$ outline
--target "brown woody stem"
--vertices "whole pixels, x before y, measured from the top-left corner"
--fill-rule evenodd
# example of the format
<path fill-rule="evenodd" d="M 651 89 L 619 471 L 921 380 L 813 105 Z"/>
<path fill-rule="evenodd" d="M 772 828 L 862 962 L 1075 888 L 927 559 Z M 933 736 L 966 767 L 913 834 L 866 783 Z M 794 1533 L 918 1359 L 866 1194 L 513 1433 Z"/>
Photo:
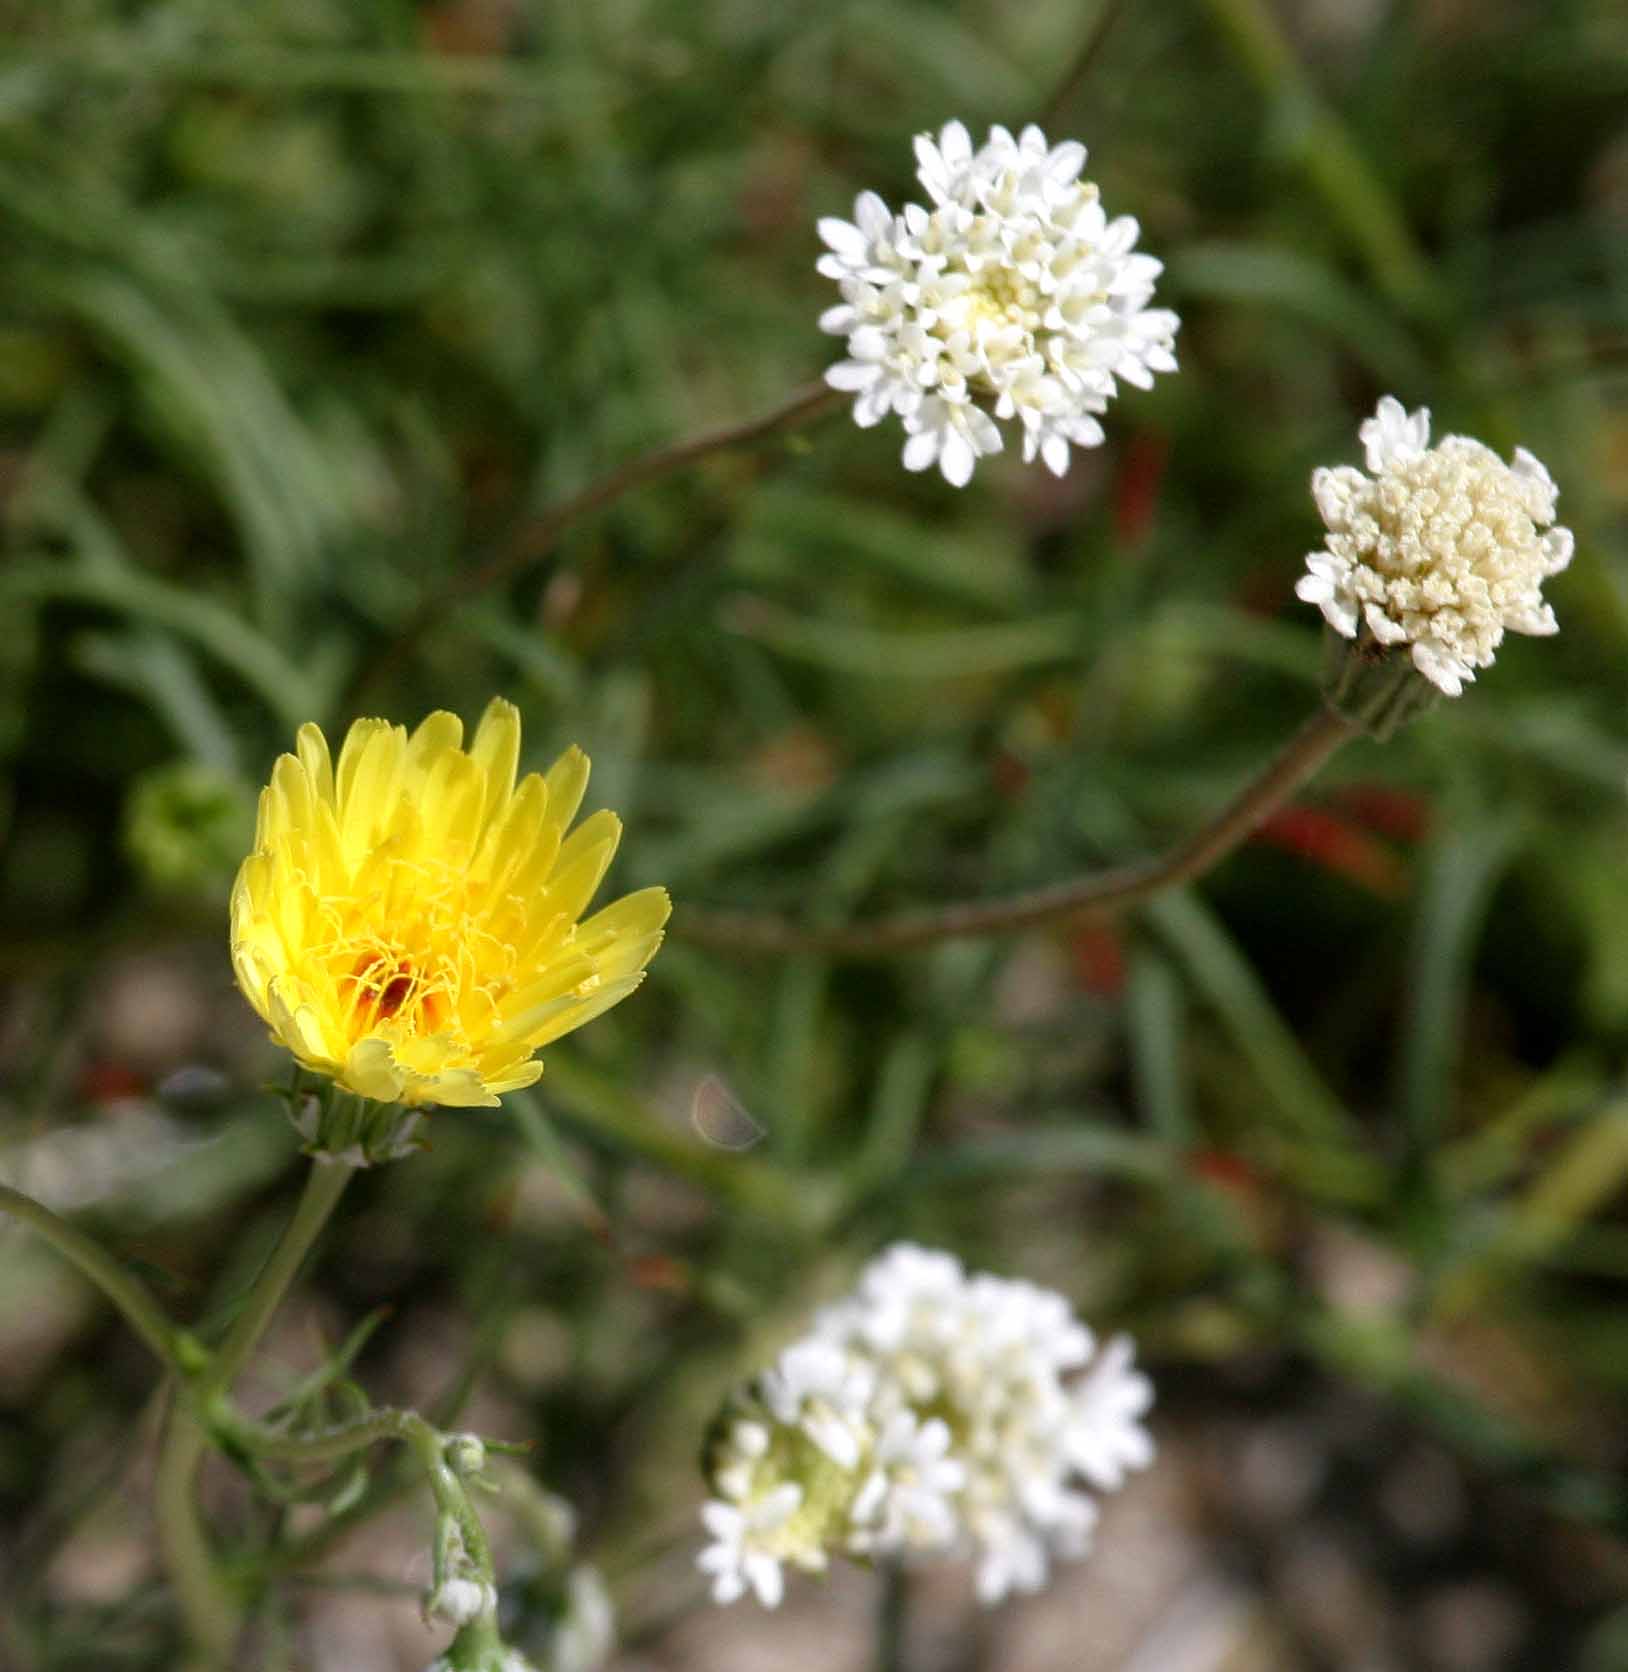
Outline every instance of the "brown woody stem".
<path fill-rule="evenodd" d="M 1085 914 L 1128 909 L 1203 875 L 1229 854 L 1360 729 L 1331 709 L 1322 706 L 1267 766 L 1208 825 L 1163 855 L 1006 897 L 960 902 L 856 925 L 811 926 L 773 915 L 681 908 L 675 914 L 671 931 L 681 939 L 726 950 L 762 954 L 818 953 L 851 958 L 876 958 L 951 939 L 997 935 Z"/>
<path fill-rule="evenodd" d="M 545 561 L 571 527 L 609 506 L 628 493 L 710 455 L 796 429 L 825 414 L 846 397 L 818 381 L 803 386 L 777 406 L 750 419 L 705 430 L 690 437 L 656 449 L 619 466 L 558 505 L 524 522 L 506 543 L 479 565 L 457 576 L 425 598 L 378 658 L 362 667 L 347 695 L 352 708 L 405 660 L 435 623 L 481 594 Z"/>

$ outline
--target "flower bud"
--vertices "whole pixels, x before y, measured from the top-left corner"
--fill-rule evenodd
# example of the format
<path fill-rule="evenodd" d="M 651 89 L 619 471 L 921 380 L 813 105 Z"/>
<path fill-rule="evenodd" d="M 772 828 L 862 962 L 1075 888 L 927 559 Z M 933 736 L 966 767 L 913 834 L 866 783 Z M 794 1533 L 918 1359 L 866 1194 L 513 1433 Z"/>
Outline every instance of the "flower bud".
<path fill-rule="evenodd" d="M 254 827 L 253 794 L 237 776 L 195 760 L 160 765 L 138 776 L 127 797 L 123 815 L 123 845 L 147 882 L 157 891 L 173 894 L 215 894 L 229 880 Z"/>

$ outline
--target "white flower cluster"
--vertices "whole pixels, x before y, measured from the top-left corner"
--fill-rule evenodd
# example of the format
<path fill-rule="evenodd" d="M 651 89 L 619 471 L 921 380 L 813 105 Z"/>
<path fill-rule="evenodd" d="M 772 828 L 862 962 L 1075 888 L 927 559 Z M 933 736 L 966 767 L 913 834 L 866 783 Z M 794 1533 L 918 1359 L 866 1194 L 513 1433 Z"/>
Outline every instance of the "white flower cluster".
<path fill-rule="evenodd" d="M 833 1552 L 858 1557 L 973 1556 L 979 1593 L 986 1603 L 1043 1586 L 1052 1559 L 1085 1555 L 1097 1513 L 1095 1501 L 1080 1485 L 1111 1492 L 1154 1457 L 1153 1442 L 1140 1420 L 1153 1401 L 1150 1383 L 1132 1367 L 1132 1344 L 1118 1337 L 1099 1351 L 1062 1296 L 1021 1281 L 967 1273 L 952 1255 L 898 1243 L 867 1266 L 852 1296 L 818 1314 L 812 1331 L 726 1407 L 710 1447 L 707 1470 L 716 1495 L 701 1512 L 713 1541 L 698 1557 L 720 1604 L 752 1592 L 769 1608 L 782 1598 L 785 1566 L 820 1572 Z"/>
<path fill-rule="evenodd" d="M 827 383 L 855 394 L 854 420 L 866 428 L 897 412 L 907 433 L 903 462 L 912 471 L 937 466 L 958 487 L 969 480 L 978 457 L 1002 450 L 998 419 L 1021 421 L 1026 462 L 1039 455 L 1057 476 L 1067 471 L 1071 445 L 1094 446 L 1104 440 L 1098 417 L 1116 391 L 1116 378 L 1146 388 L 1155 372 L 1174 370 L 1175 312 L 1148 307 L 1162 263 L 1133 249 L 1140 231 L 1133 217 L 1106 218 L 1096 185 L 1079 180 L 1087 149 L 1075 141 L 1051 146 L 1033 124 L 1016 137 L 998 125 L 975 151 L 965 125 L 951 121 L 938 135 L 917 137 L 918 176 L 934 207 L 909 204 L 896 216 L 873 191 L 856 198 L 853 223 L 829 216 L 818 224 L 828 250 L 817 269 L 840 284 L 843 301 L 820 317 L 822 330 L 846 337 L 848 357 L 827 370 Z"/>
<path fill-rule="evenodd" d="M 1409 415 L 1398 400 L 1387 396 L 1360 429 L 1369 475 L 1348 466 L 1315 471 L 1311 489 L 1328 532 L 1325 549 L 1310 554 L 1296 595 L 1320 608 L 1331 627 L 1351 639 L 1363 625 L 1381 646 L 1408 645 L 1417 671 L 1448 696 L 1458 696 L 1477 668 L 1489 666 L 1506 630 L 1543 636 L 1558 631 L 1552 608 L 1541 598 L 1541 582 L 1568 566 L 1575 548 L 1571 530 L 1553 524 L 1557 489 L 1541 462 L 1521 448 L 1507 465 L 1480 441 L 1453 435 L 1430 447 L 1428 408 Z"/>

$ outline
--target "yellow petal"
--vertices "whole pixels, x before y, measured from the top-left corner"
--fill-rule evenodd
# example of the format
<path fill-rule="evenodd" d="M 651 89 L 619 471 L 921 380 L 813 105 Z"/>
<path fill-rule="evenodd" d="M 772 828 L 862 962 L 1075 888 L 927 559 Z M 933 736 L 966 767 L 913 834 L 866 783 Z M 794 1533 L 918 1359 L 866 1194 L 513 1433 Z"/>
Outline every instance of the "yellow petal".
<path fill-rule="evenodd" d="M 495 1094 L 502 1094 L 514 1090 L 523 1089 L 536 1083 L 545 1071 L 541 1059 L 531 1059 L 504 1073 L 495 1074 L 487 1079 L 488 1089 Z"/>
<path fill-rule="evenodd" d="M 581 923 L 573 943 L 577 950 L 595 955 L 608 950 L 614 941 L 623 937 L 644 938 L 659 931 L 671 916 L 671 900 L 664 888 L 652 887 L 637 891 L 612 903 Z"/>
<path fill-rule="evenodd" d="M 405 733 L 401 729 L 379 724 L 367 734 L 353 754 L 352 743 L 366 722 L 359 722 L 352 729 L 339 765 L 338 780 L 340 834 L 346 859 L 353 867 L 396 821 L 402 788 L 402 768 L 406 745 Z"/>
<path fill-rule="evenodd" d="M 256 850 L 264 850 L 271 838 L 271 825 L 275 812 L 270 785 L 269 784 L 260 791 L 257 803 L 257 814 L 254 844 Z"/>
<path fill-rule="evenodd" d="M 294 755 L 284 754 L 276 761 L 266 795 L 266 807 L 263 846 L 286 839 L 291 835 L 298 837 L 312 822 L 314 804 L 308 775 L 302 763 Z"/>
<path fill-rule="evenodd" d="M 598 956 L 598 972 L 602 980 L 611 981 L 642 970 L 649 964 L 665 938 L 662 930 L 643 936 L 632 936 L 621 938 L 608 950 Z"/>
<path fill-rule="evenodd" d="M 647 889 L 578 922 L 616 852 L 622 828 L 613 813 L 598 812 L 567 836 L 587 789 L 589 763 L 580 749 L 568 749 L 546 773 L 515 782 L 521 746 L 521 717 L 513 705 L 494 698 L 466 752 L 461 722 L 452 713 L 434 712 L 411 732 L 376 718 L 353 723 L 335 760 L 319 727 L 300 727 L 294 753 L 278 758 L 261 797 L 256 848 L 240 867 L 230 901 L 230 950 L 236 978 L 248 1001 L 300 1062 L 370 1099 L 409 1104 L 494 1105 L 500 1092 L 533 1084 L 543 1070 L 534 1049 L 596 1016 L 636 988 L 671 908 L 663 890 Z M 355 984 L 368 973 L 380 1001 L 358 1009 Z"/>
<path fill-rule="evenodd" d="M 537 978 L 510 995 L 500 1006 L 501 1025 L 493 1035 L 495 1041 L 501 1042 L 523 1036 L 553 1012 L 552 1008 L 561 998 L 581 996 L 578 991 L 588 983 L 598 984 L 599 973 L 593 960 L 586 957 L 566 955 Z"/>
<path fill-rule="evenodd" d="M 270 1025 L 271 1020 L 267 998 L 268 974 L 264 960 L 258 955 L 258 949 L 246 938 L 233 938 L 230 951 L 235 976 L 239 987 L 245 998 L 260 1017 Z"/>
<path fill-rule="evenodd" d="M 414 788 L 418 787 L 444 757 L 460 751 L 463 734 L 463 723 L 457 715 L 443 710 L 437 710 L 428 715 L 413 732 L 407 744 L 406 767 Z"/>
<path fill-rule="evenodd" d="M 271 1024 L 279 1039 L 307 1065 L 330 1073 L 337 1065 L 324 1030 L 321 1013 L 301 984 L 284 975 L 278 975 L 268 983 L 267 993 Z"/>
<path fill-rule="evenodd" d="M 561 851 L 547 886 L 545 900 L 548 913 L 562 913 L 573 921 L 578 918 L 597 889 L 613 858 L 620 840 L 621 826 L 614 813 L 597 813 L 574 833 Z"/>
<path fill-rule="evenodd" d="M 488 705 L 479 723 L 470 753 L 486 777 L 486 816 L 489 820 L 499 815 L 513 792 L 520 748 L 521 728 L 520 714 L 515 705 L 499 697 L 494 697 Z"/>
<path fill-rule="evenodd" d="M 550 826 L 545 835 L 544 826 L 547 810 L 547 792 L 542 778 L 534 773 L 523 780 L 498 818 L 488 826 L 478 858 L 471 868 L 471 881 L 487 892 L 489 910 L 497 911 L 504 903 L 501 897 L 511 891 L 513 878 L 523 864 L 532 865 L 544 879 L 553 865 L 559 849 L 559 832 Z"/>
<path fill-rule="evenodd" d="M 384 1103 L 399 1102 L 408 1088 L 409 1078 L 396 1061 L 390 1042 L 380 1036 L 368 1036 L 356 1042 L 349 1051 L 343 1067 L 342 1083 L 360 1095 Z"/>
<path fill-rule="evenodd" d="M 590 996 L 572 1005 L 561 1008 L 542 1026 L 525 1037 L 534 1051 L 572 1031 L 619 1003 L 642 983 L 645 976 L 640 972 L 606 984 Z"/>
<path fill-rule="evenodd" d="M 341 811 L 349 798 L 352 784 L 361 759 L 371 741 L 379 734 L 394 729 L 389 721 L 379 718 L 358 718 L 350 727 L 341 748 L 335 775 L 336 787 L 335 793 L 336 807 Z"/>
<path fill-rule="evenodd" d="M 485 799 L 485 778 L 480 768 L 469 756 L 457 751 L 442 754 L 434 763 L 419 793 L 420 827 L 417 840 L 443 864 L 461 867 L 467 864 L 476 847 Z"/>
<path fill-rule="evenodd" d="M 485 1084 L 480 1074 L 472 1069 L 457 1069 L 443 1072 L 424 1085 L 415 1089 L 414 1101 L 453 1107 L 497 1107 L 500 1101 L 494 1090 Z"/>
<path fill-rule="evenodd" d="M 310 781 L 314 795 L 332 805 L 334 798 L 334 785 L 332 765 L 327 741 L 320 728 L 308 722 L 299 728 L 296 740 L 297 755 Z"/>
<path fill-rule="evenodd" d="M 545 775 L 544 781 L 547 788 L 549 821 L 563 834 L 577 814 L 588 784 L 590 769 L 589 759 L 578 746 L 572 745 L 556 760 Z"/>

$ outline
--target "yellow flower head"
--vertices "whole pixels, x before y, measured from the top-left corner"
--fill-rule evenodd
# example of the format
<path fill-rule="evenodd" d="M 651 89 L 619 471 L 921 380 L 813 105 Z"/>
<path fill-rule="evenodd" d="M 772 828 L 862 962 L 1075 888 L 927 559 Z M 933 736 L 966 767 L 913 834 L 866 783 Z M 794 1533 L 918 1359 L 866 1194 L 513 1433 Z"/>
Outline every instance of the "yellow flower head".
<path fill-rule="evenodd" d="M 589 762 L 574 746 L 547 771 L 515 782 L 521 727 L 514 705 L 494 699 L 465 752 L 461 720 L 447 712 L 432 713 L 413 733 L 375 718 L 353 723 L 334 769 L 321 729 L 308 723 L 298 733 L 296 754 L 280 756 L 260 800 L 255 848 L 239 870 L 231 903 L 231 943 L 237 980 L 248 1000 L 302 1065 L 371 1100 L 410 1105 L 497 1105 L 501 1093 L 533 1084 L 543 1071 L 533 1053 L 620 1001 L 639 984 L 671 908 L 665 890 L 643 889 L 578 922 L 617 849 L 621 825 L 613 812 L 599 811 L 566 837 L 587 785 Z"/>

